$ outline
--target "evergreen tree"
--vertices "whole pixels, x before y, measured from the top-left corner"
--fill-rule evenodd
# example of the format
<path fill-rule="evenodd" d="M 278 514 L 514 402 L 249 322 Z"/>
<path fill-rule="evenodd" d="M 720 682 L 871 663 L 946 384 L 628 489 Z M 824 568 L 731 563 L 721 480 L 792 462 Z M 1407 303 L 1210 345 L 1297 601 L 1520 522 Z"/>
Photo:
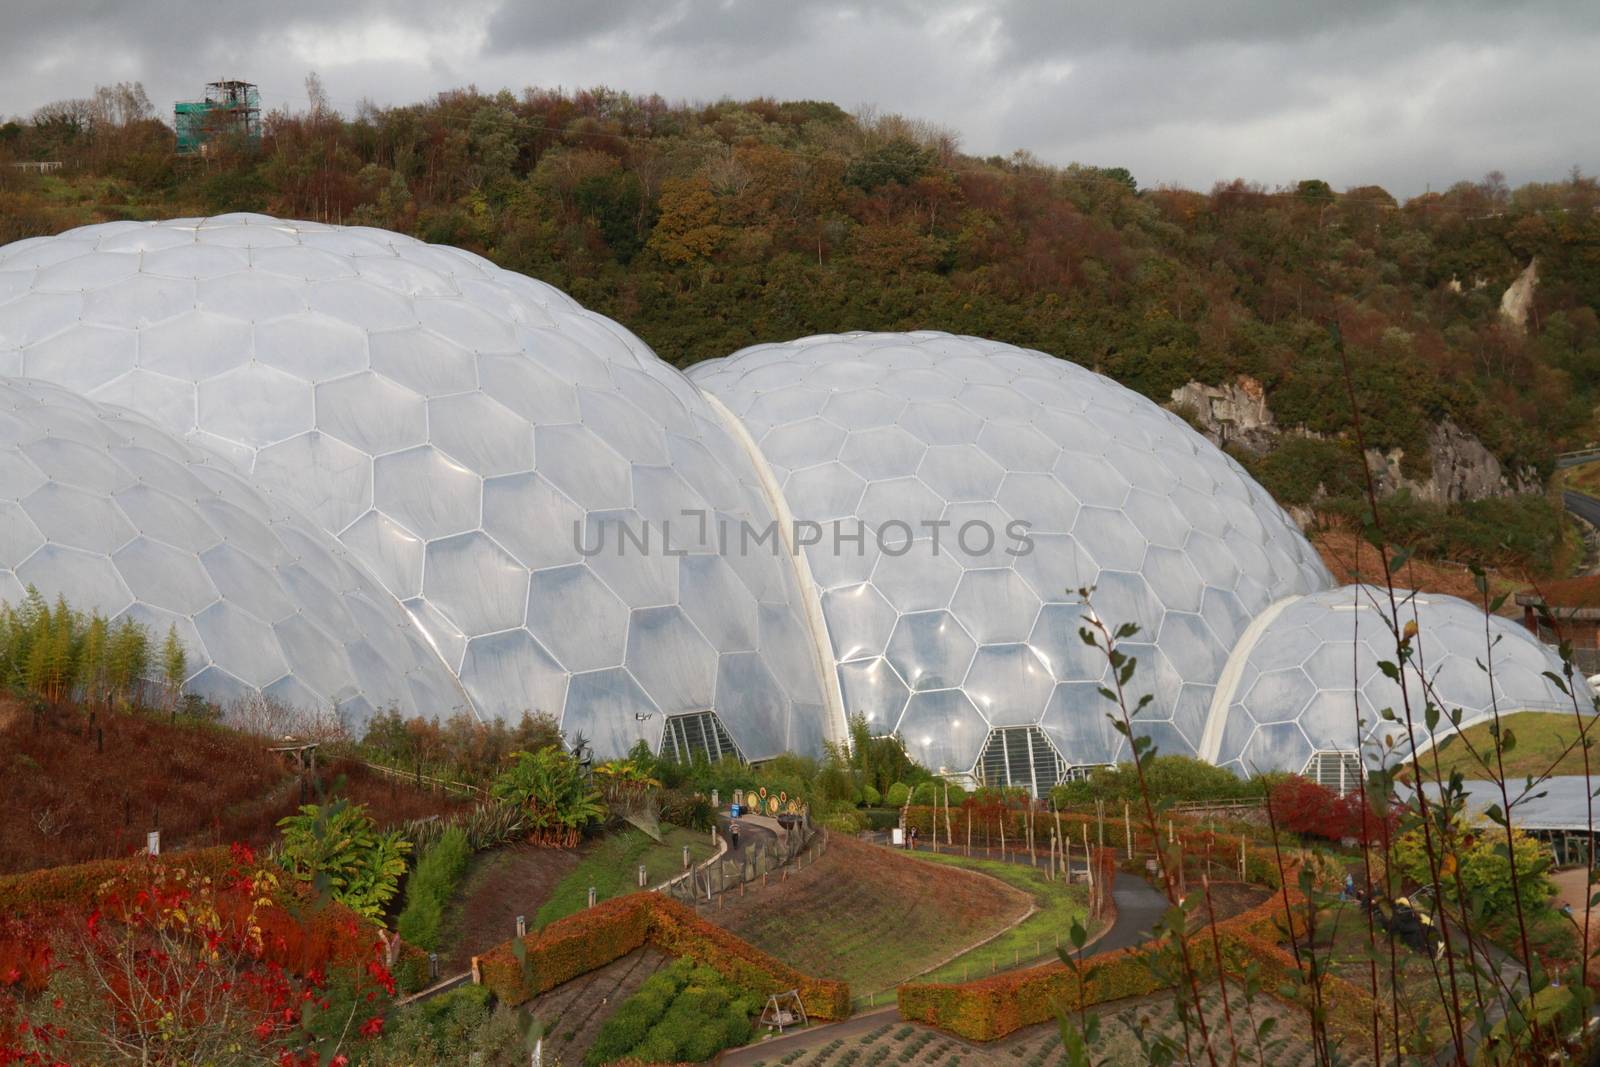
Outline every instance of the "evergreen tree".
<path fill-rule="evenodd" d="M 175 705 L 180 698 L 182 686 L 187 677 L 187 660 L 186 651 L 176 632 L 175 624 L 170 626 L 161 651 L 163 677 L 169 692 L 169 697 Z"/>
<path fill-rule="evenodd" d="M 86 700 L 92 703 L 104 691 L 105 683 L 107 648 L 109 637 L 108 622 L 97 610 L 91 616 L 82 638 L 77 671 L 77 683 Z"/>
<path fill-rule="evenodd" d="M 137 689 L 150 672 L 150 653 L 148 636 L 143 627 L 126 617 L 114 627 L 108 644 L 107 667 L 107 681 L 115 697 L 125 700 L 137 699 Z"/>

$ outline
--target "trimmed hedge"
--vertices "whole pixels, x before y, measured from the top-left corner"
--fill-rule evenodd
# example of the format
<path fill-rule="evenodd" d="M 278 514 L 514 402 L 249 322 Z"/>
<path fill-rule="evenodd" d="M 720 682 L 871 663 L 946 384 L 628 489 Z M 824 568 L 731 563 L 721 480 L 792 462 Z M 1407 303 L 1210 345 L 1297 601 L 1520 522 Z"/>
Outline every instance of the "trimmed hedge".
<path fill-rule="evenodd" d="M 500 1000 L 513 1006 L 651 943 L 672 955 L 693 959 L 715 969 L 737 987 L 761 995 L 797 988 L 809 1015 L 821 1019 L 842 1019 L 849 1014 L 850 997 L 847 983 L 811 978 L 776 960 L 727 931 L 699 918 L 690 908 L 658 893 L 635 893 L 609 900 L 554 922 L 522 939 L 527 967 L 519 963 L 511 940 L 478 957 L 479 980 Z"/>
<path fill-rule="evenodd" d="M 201 875 L 217 878 L 237 863 L 228 847 L 220 846 L 149 857 L 142 853 L 131 856 L 49 868 L 0 877 L 0 899 L 9 913 L 53 914 L 82 908 L 95 902 L 102 887 L 107 882 L 126 873 L 130 864 L 148 863 L 193 871 Z"/>
<path fill-rule="evenodd" d="M 1024 1027 L 1054 1020 L 1058 1007 L 1076 1007 L 1081 989 L 1077 976 L 1064 963 L 1053 963 L 962 984 L 911 983 L 898 987 L 898 1008 L 903 1019 L 926 1023 L 972 1041 L 993 1041 Z M 1291 883 L 1286 900 L 1281 887 L 1260 904 L 1216 925 L 1227 971 L 1240 973 L 1247 961 L 1260 964 L 1265 988 L 1280 999 L 1296 1001 L 1304 994 L 1303 973 L 1294 958 L 1276 943 L 1288 931 L 1291 914 L 1301 934 L 1303 895 Z M 1097 959 L 1086 966 L 1096 971 L 1082 991 L 1088 1005 L 1156 991 L 1166 986 L 1150 966 L 1150 947 L 1134 947 Z M 1339 977 L 1323 976 L 1324 1001 L 1330 1025 L 1348 1035 L 1364 1034 L 1372 1016 L 1373 1004 L 1370 993 Z M 1214 975 L 1215 959 L 1209 946 L 1196 941 L 1202 948 L 1193 956 L 1198 972 Z"/>

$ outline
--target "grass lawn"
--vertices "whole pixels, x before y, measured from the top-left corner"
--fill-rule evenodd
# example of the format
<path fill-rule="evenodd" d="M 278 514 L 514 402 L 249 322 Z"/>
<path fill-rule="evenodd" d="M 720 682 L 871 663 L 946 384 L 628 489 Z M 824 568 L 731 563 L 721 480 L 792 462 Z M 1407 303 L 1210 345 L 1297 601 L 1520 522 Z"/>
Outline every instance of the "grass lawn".
<path fill-rule="evenodd" d="M 1572 714 L 1544 712 L 1520 712 L 1502 717 L 1502 727 L 1512 732 L 1516 742 L 1513 749 L 1503 757 L 1507 783 L 1516 785 L 1529 775 L 1543 775 L 1557 762 L 1554 773 L 1561 775 L 1583 775 L 1584 752 L 1577 746 L 1578 730 Z M 1438 750 L 1441 769 L 1446 780 L 1453 770 L 1459 770 L 1466 779 L 1485 779 L 1489 776 L 1469 752 L 1463 739 L 1453 736 L 1440 743 Z M 1485 723 L 1464 730 L 1464 736 L 1479 753 L 1493 759 L 1489 725 Z M 1600 775 L 1600 748 L 1590 751 L 1591 769 Z M 1428 778 L 1432 778 L 1431 759 L 1423 756 L 1424 768 Z M 1591 739 L 1600 743 L 1600 730 L 1591 730 Z"/>
<path fill-rule="evenodd" d="M 847 981 L 857 1004 L 885 1003 L 897 984 L 993 934 L 1028 912 L 1028 895 L 1000 881 L 949 867 L 919 862 L 907 853 L 833 834 L 816 862 L 762 887 L 759 879 L 746 895 L 728 894 L 719 907 L 702 910 L 702 915 L 808 975 Z"/>
<path fill-rule="evenodd" d="M 681 872 L 683 846 L 689 846 L 691 863 L 706 859 L 714 852 L 709 833 L 662 824 L 662 842 L 656 842 L 641 831 L 631 828 L 609 834 L 585 855 L 576 868 L 558 883 L 550 897 L 540 907 L 534 919 L 534 926 L 538 928 L 587 906 L 589 886 L 596 888 L 596 900 L 604 900 L 638 890 L 638 866 L 644 864 L 647 870 L 647 885 L 655 885 Z"/>
<path fill-rule="evenodd" d="M 1053 958 L 1058 934 L 1063 946 L 1070 946 L 1070 931 L 1074 919 L 1082 922 L 1092 937 L 1098 926 L 1087 918 L 1087 886 L 1048 880 L 1044 871 L 1015 864 L 950 854 L 916 853 L 918 859 L 975 870 L 1003 881 L 1030 894 L 1037 910 L 1021 923 L 920 978 L 927 981 L 963 981 L 1045 956 Z"/>

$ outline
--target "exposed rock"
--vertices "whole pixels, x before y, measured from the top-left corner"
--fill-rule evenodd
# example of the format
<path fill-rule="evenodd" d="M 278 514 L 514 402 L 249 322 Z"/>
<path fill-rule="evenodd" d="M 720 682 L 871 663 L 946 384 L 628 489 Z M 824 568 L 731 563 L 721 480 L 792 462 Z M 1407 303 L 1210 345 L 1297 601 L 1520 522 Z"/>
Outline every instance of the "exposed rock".
<path fill-rule="evenodd" d="M 1220 447 L 1231 444 L 1257 454 L 1270 449 L 1281 433 L 1266 400 L 1264 388 L 1257 379 L 1241 375 L 1233 383 L 1217 386 L 1191 382 L 1173 391 L 1171 407 L 1189 417 L 1208 440 Z"/>
<path fill-rule="evenodd" d="M 1525 467 L 1516 471 L 1507 472 L 1500 461 L 1475 437 L 1447 418 L 1436 424 L 1430 436 L 1431 476 L 1423 480 L 1412 479 L 1403 472 L 1404 451 L 1397 449 L 1385 454 L 1369 449 L 1366 455 L 1379 492 L 1385 494 L 1404 488 L 1420 499 L 1442 504 L 1541 491 L 1542 487 L 1535 470 Z"/>
<path fill-rule="evenodd" d="M 1503 293 L 1500 308 L 1500 314 L 1509 324 L 1520 330 L 1525 329 L 1529 315 L 1532 309 L 1538 279 L 1537 257 L 1531 259 L 1523 271 Z"/>
<path fill-rule="evenodd" d="M 1541 491 L 1542 487 L 1536 471 L 1529 467 L 1509 472 L 1481 441 L 1446 418 L 1433 427 L 1429 441 L 1431 475 L 1425 479 L 1412 478 L 1403 470 L 1404 451 L 1397 449 L 1385 454 L 1369 449 L 1367 459 L 1379 492 L 1387 495 L 1405 487 L 1418 498 L 1442 504 Z M 1307 433 L 1300 429 L 1283 429 L 1277 424 L 1259 380 L 1242 376 L 1232 383 L 1219 386 L 1191 382 L 1173 391 L 1170 407 L 1188 417 L 1212 443 L 1260 454 L 1272 449 L 1284 433 Z M 1294 515 L 1298 522 L 1310 516 Z"/>

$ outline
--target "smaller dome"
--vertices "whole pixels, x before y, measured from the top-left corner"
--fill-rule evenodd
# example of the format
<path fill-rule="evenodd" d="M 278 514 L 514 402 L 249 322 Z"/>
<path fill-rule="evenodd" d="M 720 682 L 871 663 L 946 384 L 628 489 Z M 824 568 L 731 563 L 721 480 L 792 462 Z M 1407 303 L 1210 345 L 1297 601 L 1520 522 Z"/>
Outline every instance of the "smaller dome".
<path fill-rule="evenodd" d="M 1429 698 L 1442 709 L 1434 741 L 1456 731 L 1449 718 L 1459 711 L 1462 729 L 1491 717 L 1496 707 L 1501 715 L 1530 710 L 1572 713 L 1572 699 L 1543 673 L 1563 673 L 1559 657 L 1527 630 L 1500 616 L 1485 617 L 1481 609 L 1457 597 L 1395 589 L 1401 624 L 1416 621 L 1415 654 L 1402 673 L 1406 691 L 1379 666 L 1397 660 L 1386 590 L 1360 584 L 1294 598 L 1263 615 L 1235 649 L 1223 677 L 1200 755 L 1244 773 L 1279 770 L 1301 773 L 1314 751 L 1362 749 L 1369 764 L 1391 763 L 1410 756 L 1404 710 L 1408 696 L 1418 749 L 1428 747 L 1424 708 Z M 1383 718 L 1384 708 L 1393 710 L 1395 722 Z"/>

